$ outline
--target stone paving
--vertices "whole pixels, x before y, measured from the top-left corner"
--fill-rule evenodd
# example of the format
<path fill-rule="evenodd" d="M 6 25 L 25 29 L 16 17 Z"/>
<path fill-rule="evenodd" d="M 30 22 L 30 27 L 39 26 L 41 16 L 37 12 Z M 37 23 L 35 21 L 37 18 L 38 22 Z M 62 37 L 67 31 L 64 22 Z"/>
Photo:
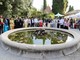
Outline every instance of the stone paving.
<path fill-rule="evenodd" d="M 38 58 L 37 57 L 35 58 L 31 56 L 31 57 L 24 57 L 20 55 L 17 55 L 17 54 L 13 54 L 7 51 L 7 50 L 5 50 L 0 46 L 0 60 L 80 60 L 80 48 L 75 52 L 67 56 L 59 56 L 59 57 L 55 57 L 54 56 L 52 58 L 48 58 L 48 57 L 41 57 L 40 58 L 39 57 Z M 76 29 L 72 29 L 74 31 L 78 33 L 80 33 L 80 31 Z M 1 45 L 1 43 L 0 44 Z M 1 42 L 1 41 L 0 41 Z"/>

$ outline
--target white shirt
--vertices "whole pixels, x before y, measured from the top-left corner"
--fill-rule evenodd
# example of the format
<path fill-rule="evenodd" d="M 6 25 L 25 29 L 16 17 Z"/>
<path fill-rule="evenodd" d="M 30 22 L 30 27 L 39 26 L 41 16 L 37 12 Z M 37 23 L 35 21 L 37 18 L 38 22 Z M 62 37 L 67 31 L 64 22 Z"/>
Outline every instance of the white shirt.
<path fill-rule="evenodd" d="M 38 23 L 38 19 L 36 17 L 34 20 L 34 23 Z"/>
<path fill-rule="evenodd" d="M 64 19 L 60 19 L 62 20 L 59 20 L 60 25 L 64 25 Z"/>

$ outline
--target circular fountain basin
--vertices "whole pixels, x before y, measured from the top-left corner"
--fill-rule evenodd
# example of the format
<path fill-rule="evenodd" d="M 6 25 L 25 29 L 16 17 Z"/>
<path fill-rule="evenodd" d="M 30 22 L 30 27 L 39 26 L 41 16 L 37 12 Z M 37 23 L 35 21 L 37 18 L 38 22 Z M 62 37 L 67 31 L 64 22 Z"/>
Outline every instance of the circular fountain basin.
<path fill-rule="evenodd" d="M 23 54 L 27 54 L 23 52 L 33 53 L 37 52 L 40 53 L 44 52 L 44 54 L 47 54 L 48 52 L 53 53 L 53 55 L 57 54 L 58 56 L 62 55 L 60 56 L 64 55 L 68 55 L 74 52 L 78 49 L 78 45 L 79 45 L 80 38 L 77 33 L 74 32 L 70 30 L 60 29 L 54 28 L 50 28 L 44 27 L 46 28 L 40 27 L 30 27 L 28 28 L 24 28 L 11 30 L 6 32 L 1 35 L 1 39 L 3 43 L 2 42 L 2 47 L 5 49 L 10 50 L 10 52 L 14 52 L 13 51 L 17 53 L 19 52 L 17 51 L 21 51 L 18 53 Z M 15 41 L 13 41 L 9 39 L 9 35 L 13 33 L 17 33 L 19 31 L 32 30 L 36 30 L 39 29 L 49 30 L 63 32 L 69 34 L 72 38 L 72 40 L 68 41 L 66 39 L 66 42 L 58 44 L 31 44 L 19 43 Z M 68 37 L 67 39 L 69 40 Z"/>

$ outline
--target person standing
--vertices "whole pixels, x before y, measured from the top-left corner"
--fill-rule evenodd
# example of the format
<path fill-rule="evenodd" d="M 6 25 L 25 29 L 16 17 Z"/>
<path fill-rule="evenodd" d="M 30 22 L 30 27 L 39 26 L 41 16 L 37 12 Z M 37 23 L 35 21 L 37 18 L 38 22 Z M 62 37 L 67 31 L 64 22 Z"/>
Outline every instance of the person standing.
<path fill-rule="evenodd" d="M 20 28 L 23 28 L 23 23 L 24 23 L 22 18 L 19 18 L 19 22 Z"/>
<path fill-rule="evenodd" d="M 28 18 L 28 27 L 31 27 L 31 20 L 32 19 Z"/>
<path fill-rule="evenodd" d="M 66 18 L 64 21 L 64 29 L 69 29 L 69 22 Z"/>
<path fill-rule="evenodd" d="M 38 18 L 36 18 L 35 17 L 34 22 L 35 27 L 38 27 L 38 22 L 39 24 Z"/>
<path fill-rule="evenodd" d="M 80 19 L 78 22 L 78 28 L 80 32 Z"/>
<path fill-rule="evenodd" d="M 46 22 L 44 22 L 43 25 L 43 27 L 46 27 Z"/>
<path fill-rule="evenodd" d="M 27 28 L 28 26 L 28 20 L 27 16 L 24 20 L 24 27 Z"/>
<path fill-rule="evenodd" d="M 14 19 L 12 17 L 10 20 L 10 30 L 14 29 Z"/>
<path fill-rule="evenodd" d="M 17 17 L 14 21 L 14 27 L 15 29 L 18 28 L 18 21 Z"/>
<path fill-rule="evenodd" d="M 5 32 L 9 30 L 8 22 L 9 21 L 5 19 L 4 24 L 3 32 Z"/>
<path fill-rule="evenodd" d="M 72 18 L 70 20 L 70 28 L 73 28 L 73 24 L 74 22 Z"/>
<path fill-rule="evenodd" d="M 17 17 L 14 21 L 14 26 L 15 24 L 14 28 L 17 29 L 15 28 L 20 28 L 20 19 L 18 18 Z"/>
<path fill-rule="evenodd" d="M 32 16 L 31 21 L 31 27 L 34 27 L 34 18 Z"/>
<path fill-rule="evenodd" d="M 1 22 L 5 22 L 3 20 L 3 16 L 0 16 L 0 17 Z"/>
<path fill-rule="evenodd" d="M 5 22 L 8 26 L 8 31 L 10 28 L 10 20 L 8 18 L 4 18 L 3 21 L 5 25 Z"/>
<path fill-rule="evenodd" d="M 42 27 L 43 25 L 43 20 L 41 18 L 39 21 L 39 27 Z"/>
<path fill-rule="evenodd" d="M 60 26 L 60 28 L 64 28 L 64 18 L 61 18 L 59 22 Z"/>
<path fill-rule="evenodd" d="M 57 22 L 57 28 L 61 27 L 60 26 L 59 19 Z"/>
<path fill-rule="evenodd" d="M 55 24 L 53 20 L 51 22 L 51 27 L 55 27 L 55 25 L 53 24 Z"/>
<path fill-rule="evenodd" d="M 3 33 L 3 21 L 2 23 L 0 19 L 0 34 Z"/>

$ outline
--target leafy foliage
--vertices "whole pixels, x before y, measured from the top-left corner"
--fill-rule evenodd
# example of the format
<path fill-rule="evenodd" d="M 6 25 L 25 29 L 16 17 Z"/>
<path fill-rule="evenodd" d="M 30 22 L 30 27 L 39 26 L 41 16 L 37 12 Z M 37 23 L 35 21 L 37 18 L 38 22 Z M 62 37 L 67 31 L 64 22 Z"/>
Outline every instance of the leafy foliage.
<path fill-rule="evenodd" d="M 31 8 L 32 0 L 0 0 L 0 3 L 3 3 L 1 4 L 0 5 L 0 14 L 4 16 L 5 17 L 18 16 L 24 15 L 25 12 L 27 16 L 28 13 L 30 8 Z"/>
<path fill-rule="evenodd" d="M 55 15 L 54 17 L 54 13 L 48 13 L 50 14 L 43 13 L 42 17 L 45 19 L 48 18 L 54 19 Z"/>
<path fill-rule="evenodd" d="M 46 9 L 47 5 L 46 0 L 42 0 L 44 1 L 43 4 L 43 11 Z"/>
<path fill-rule="evenodd" d="M 67 10 L 68 2 L 67 0 L 53 0 L 52 4 L 53 2 L 52 9 L 52 10 L 56 15 L 59 11 L 59 13 L 64 14 L 65 14 L 66 8 Z"/>
<path fill-rule="evenodd" d="M 43 34 L 41 31 L 41 34 L 39 30 L 39 32 L 33 31 L 23 31 L 15 32 L 9 35 L 8 38 L 13 41 L 20 43 L 31 44 L 36 44 L 33 42 L 36 42 L 40 40 L 41 38 L 42 42 L 42 46 L 43 44 L 44 46 L 47 39 L 49 41 L 50 39 L 50 43 L 53 44 L 58 44 L 66 42 L 68 35 L 68 34 L 63 32 L 55 31 L 51 30 L 53 31 L 49 30 L 47 32 L 46 30 Z"/>
<path fill-rule="evenodd" d="M 68 12 L 75 10 L 74 9 L 74 7 L 70 5 L 69 8 Z"/>
<path fill-rule="evenodd" d="M 41 18 L 43 13 L 41 11 L 37 11 L 37 9 L 35 8 L 31 8 L 30 13 L 31 14 L 30 17 L 37 17 Z"/>

